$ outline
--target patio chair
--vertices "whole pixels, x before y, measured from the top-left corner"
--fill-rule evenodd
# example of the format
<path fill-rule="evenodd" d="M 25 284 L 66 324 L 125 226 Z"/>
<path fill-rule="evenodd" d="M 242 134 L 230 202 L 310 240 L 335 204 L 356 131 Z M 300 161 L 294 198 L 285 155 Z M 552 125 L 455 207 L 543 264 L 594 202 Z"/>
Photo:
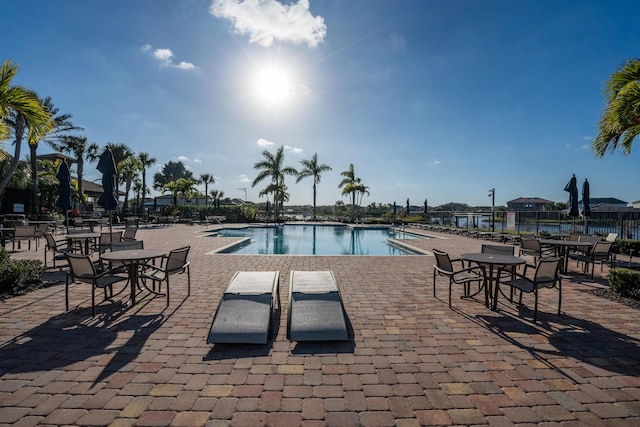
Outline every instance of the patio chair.
<path fill-rule="evenodd" d="M 559 273 L 562 260 L 561 256 L 553 258 L 541 258 L 535 267 L 527 263 L 522 274 L 516 273 L 513 278 L 506 280 L 499 280 L 496 284 L 494 294 L 494 310 L 496 309 L 498 295 L 502 293 L 500 286 L 505 285 L 520 291 L 519 301 L 518 304 L 522 306 L 522 292 L 533 293 L 535 297 L 533 321 L 537 322 L 538 300 L 539 289 L 544 288 L 558 288 L 558 316 L 561 312 L 562 288 L 561 281 L 561 277 Z M 532 279 L 526 276 L 528 267 L 536 268 Z"/>
<path fill-rule="evenodd" d="M 134 240 L 134 241 L 111 242 L 110 249 L 112 252 L 117 251 L 127 250 L 144 249 L 144 245 L 143 241 Z M 120 272 L 126 272 L 126 266 L 124 262 L 118 261 L 109 261 L 109 269 Z"/>
<path fill-rule="evenodd" d="M 190 245 L 170 251 L 168 255 L 161 258 L 161 264 L 158 266 L 150 264 L 144 264 L 140 277 L 143 280 L 151 280 L 155 291 L 155 284 L 158 283 L 158 292 L 160 292 L 162 282 L 166 282 L 167 291 L 166 292 L 168 307 L 170 300 L 170 277 L 173 275 L 187 273 L 187 283 L 188 291 L 187 296 L 190 296 L 190 264 L 187 260 Z"/>
<path fill-rule="evenodd" d="M 122 239 L 122 231 L 118 231 L 114 232 L 101 232 L 98 244 L 97 250 L 102 254 L 107 250 L 111 248 L 111 242 L 120 242 Z"/>
<path fill-rule="evenodd" d="M 607 242 L 615 242 L 618 236 L 618 233 L 608 233 L 608 234 L 605 240 Z"/>
<path fill-rule="evenodd" d="M 221 298 L 215 313 L 206 343 L 267 344 L 271 331 L 271 326 L 276 307 L 280 307 L 279 290 L 279 271 L 237 271 L 230 281 Z"/>
<path fill-rule="evenodd" d="M 66 256 L 69 263 L 70 269 L 67 273 L 65 288 L 65 297 L 66 311 L 69 311 L 69 285 L 72 283 L 84 283 L 91 284 L 92 288 L 91 296 L 92 304 L 92 316 L 95 316 L 95 290 L 99 288 L 104 290 L 104 301 L 109 298 L 107 293 L 108 289 L 113 297 L 113 285 L 121 281 L 127 281 L 128 277 L 115 274 L 109 270 L 99 273 L 98 272 L 89 255 L 67 253 Z"/>
<path fill-rule="evenodd" d="M 56 266 L 56 255 L 65 255 L 68 253 L 73 252 L 74 248 L 67 246 L 64 240 L 56 241 L 52 233 L 47 233 L 44 235 L 46 242 L 44 253 L 44 261 L 45 269 L 47 266 L 47 253 L 48 251 L 52 252 L 53 268 L 57 267 Z"/>
<path fill-rule="evenodd" d="M 18 241 L 18 247 L 20 250 L 22 241 L 27 241 L 29 251 L 31 248 L 31 241 L 34 240 L 36 245 L 36 250 L 38 250 L 38 241 L 36 237 L 36 226 L 32 225 L 23 225 L 21 226 L 15 226 L 12 238 L 12 250 L 16 251 L 15 250 L 15 245 Z"/>
<path fill-rule="evenodd" d="M 520 243 L 520 256 L 533 256 L 534 260 L 534 265 L 538 259 L 555 256 L 555 252 L 553 248 L 542 247 L 539 240 L 535 238 L 523 237 Z"/>
<path fill-rule="evenodd" d="M 448 303 L 451 308 L 451 301 L 452 287 L 453 283 L 462 284 L 464 288 L 464 296 L 470 296 L 470 284 L 474 282 L 478 282 L 479 289 L 484 280 L 484 273 L 482 268 L 478 266 L 474 267 L 464 268 L 464 261 L 460 259 L 450 259 L 448 253 L 436 249 L 432 249 L 436 259 L 434 267 L 433 278 L 433 294 L 436 298 L 436 276 L 443 276 L 449 278 L 449 292 Z M 457 269 L 453 266 L 458 263 L 462 266 Z"/>
<path fill-rule="evenodd" d="M 595 262 L 599 260 L 601 267 L 601 272 L 603 269 L 603 265 L 605 261 L 610 261 L 615 268 L 615 262 L 612 256 L 612 248 L 613 242 L 598 241 L 590 251 L 581 255 L 575 256 L 576 261 L 576 265 L 583 261 L 583 270 L 586 275 L 589 271 L 589 264 L 591 264 L 591 278 L 594 279 L 594 272 Z"/>
<path fill-rule="evenodd" d="M 292 271 L 290 277 L 287 331 L 287 338 L 292 341 L 349 341 L 349 333 L 347 327 L 346 311 L 343 304 L 338 284 L 332 271 Z"/>
<path fill-rule="evenodd" d="M 492 245 L 482 244 L 481 249 L 481 253 L 486 253 L 490 254 L 515 256 L 515 246 L 496 245 Z M 517 266 L 515 265 L 511 265 L 504 268 L 500 270 L 502 274 L 506 274 L 508 277 L 514 273 Z"/>
<path fill-rule="evenodd" d="M 137 230 L 137 226 L 136 228 L 132 227 L 127 227 L 125 229 L 121 239 L 124 242 L 128 242 L 137 240 L 135 238 Z"/>

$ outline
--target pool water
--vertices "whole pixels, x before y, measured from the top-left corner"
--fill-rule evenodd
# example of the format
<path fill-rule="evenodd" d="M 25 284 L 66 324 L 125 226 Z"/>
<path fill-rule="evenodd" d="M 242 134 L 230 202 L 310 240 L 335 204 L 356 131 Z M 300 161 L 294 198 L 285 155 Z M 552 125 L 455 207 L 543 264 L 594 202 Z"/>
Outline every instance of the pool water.
<path fill-rule="evenodd" d="M 387 244 L 387 238 L 413 238 L 417 236 L 402 232 L 395 232 L 389 228 L 352 228 L 345 226 L 311 225 L 285 225 L 276 227 L 255 227 L 240 229 L 224 229 L 219 231 L 218 235 L 228 237 L 247 237 L 251 238 L 251 243 L 231 252 L 235 254 L 317 255 L 407 255 L 412 253 Z"/>

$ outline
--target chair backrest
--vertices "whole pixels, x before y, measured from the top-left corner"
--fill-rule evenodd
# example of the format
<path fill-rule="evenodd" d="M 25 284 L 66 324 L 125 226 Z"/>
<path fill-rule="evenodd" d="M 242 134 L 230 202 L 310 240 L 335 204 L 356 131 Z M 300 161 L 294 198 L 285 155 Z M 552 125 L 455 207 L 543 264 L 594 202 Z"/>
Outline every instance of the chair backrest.
<path fill-rule="evenodd" d="M 586 242 L 594 244 L 602 240 L 601 239 L 599 236 L 580 236 L 578 240 L 580 242 Z"/>
<path fill-rule="evenodd" d="M 124 231 L 123 236 L 122 234 L 122 239 L 126 241 L 127 240 L 134 240 L 137 230 L 137 228 L 127 227 Z"/>
<path fill-rule="evenodd" d="M 608 234 L 605 240 L 608 242 L 613 242 L 617 239 L 618 235 L 618 233 L 608 233 Z"/>
<path fill-rule="evenodd" d="M 556 281 L 559 277 L 560 265 L 562 260 L 561 256 L 556 258 L 541 258 L 538 263 L 534 277 L 534 281 L 538 283 L 552 283 Z"/>
<path fill-rule="evenodd" d="M 568 239 L 566 240 L 571 241 L 579 241 L 580 237 L 584 236 L 583 235 L 575 233 L 570 233 Z"/>
<path fill-rule="evenodd" d="M 166 262 L 165 269 L 167 273 L 173 273 L 182 270 L 186 266 L 188 253 L 190 249 L 190 245 L 185 247 L 179 248 L 171 251 L 168 257 Z"/>
<path fill-rule="evenodd" d="M 448 253 L 435 249 L 431 250 L 434 254 L 436 259 L 436 265 L 442 270 L 448 272 L 453 273 L 453 266 Z"/>
<path fill-rule="evenodd" d="M 95 277 L 97 273 L 96 272 L 95 267 L 89 255 L 75 254 L 66 254 L 70 268 L 71 274 L 78 278 L 82 278 L 86 279 Z"/>
<path fill-rule="evenodd" d="M 521 248 L 525 250 L 532 251 L 540 252 L 541 248 L 539 240 L 538 240 L 534 238 L 522 238 L 521 241 Z"/>
<path fill-rule="evenodd" d="M 41 234 L 42 235 L 43 235 L 48 232 L 49 232 L 50 226 L 48 223 L 41 223 L 43 224 L 38 224 L 37 227 L 36 232 Z"/>
<path fill-rule="evenodd" d="M 509 255 L 513 256 L 515 252 L 515 247 L 511 246 L 493 245 L 482 244 L 481 251 L 483 253 L 493 254 L 500 255 Z"/>
<path fill-rule="evenodd" d="M 54 251 L 57 249 L 57 243 L 54 237 L 51 233 L 47 233 L 44 235 L 47 243 L 46 247 Z"/>
<path fill-rule="evenodd" d="M 144 249 L 143 241 L 125 241 L 119 242 L 113 241 L 110 245 L 112 252 L 117 251 L 127 250 Z"/>
<path fill-rule="evenodd" d="M 28 226 L 17 226 L 15 227 L 14 236 L 16 238 L 31 238 L 35 237 L 36 227 L 37 226 L 32 226 L 26 225 Z"/>
<path fill-rule="evenodd" d="M 601 241 L 597 241 L 599 242 L 596 242 L 591 252 L 592 256 L 607 256 L 611 250 L 612 248 L 613 242 Z"/>
<path fill-rule="evenodd" d="M 100 239 L 99 244 L 104 246 L 108 246 L 113 242 L 117 242 L 121 240 L 122 232 L 123 231 L 119 231 L 115 232 L 102 232 L 100 236 Z"/>

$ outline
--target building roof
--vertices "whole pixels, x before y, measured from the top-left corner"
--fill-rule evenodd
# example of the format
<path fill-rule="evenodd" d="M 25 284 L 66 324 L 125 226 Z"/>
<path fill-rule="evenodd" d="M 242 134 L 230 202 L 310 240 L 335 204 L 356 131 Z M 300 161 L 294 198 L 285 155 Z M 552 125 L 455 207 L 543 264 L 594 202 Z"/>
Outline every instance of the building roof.
<path fill-rule="evenodd" d="M 625 201 L 620 200 L 616 198 L 596 198 L 590 197 L 590 205 L 604 204 L 621 205 L 625 205 L 629 204 Z M 582 200 L 579 202 L 582 203 Z"/>
<path fill-rule="evenodd" d="M 508 204 L 511 203 L 530 203 L 547 204 L 551 204 L 555 203 L 555 202 L 545 199 L 537 197 L 521 197 L 507 202 Z"/>

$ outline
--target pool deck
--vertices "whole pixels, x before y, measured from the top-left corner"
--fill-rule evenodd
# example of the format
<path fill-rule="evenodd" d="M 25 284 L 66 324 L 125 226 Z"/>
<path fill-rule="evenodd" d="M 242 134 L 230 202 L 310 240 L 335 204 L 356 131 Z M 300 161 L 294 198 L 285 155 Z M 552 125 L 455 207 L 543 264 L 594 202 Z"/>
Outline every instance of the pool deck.
<path fill-rule="evenodd" d="M 48 268 L 47 278 L 62 281 L 50 287 L 0 302 L 0 425 L 227 426 L 375 426 L 464 425 L 527 426 L 640 425 L 640 332 L 638 310 L 582 291 L 604 286 L 608 267 L 596 268 L 596 281 L 578 272 L 573 262 L 563 284 L 562 316 L 556 316 L 557 292 L 542 290 L 537 324 L 532 323 L 532 295 L 525 295 L 526 306 L 519 309 L 502 298 L 497 312 L 488 310 L 479 299 L 459 299 L 460 289 L 454 288 L 453 308 L 447 306 L 447 281 L 439 278 L 437 297 L 432 296 L 433 257 L 426 255 L 404 256 L 294 256 L 214 254 L 216 249 L 232 242 L 233 238 L 204 237 L 214 226 L 177 224 L 161 227 L 141 227 L 137 235 L 147 248 L 168 249 L 191 245 L 191 297 L 186 298 L 186 277 L 178 276 L 172 283 L 172 300 L 168 308 L 164 298 L 141 293 L 136 307 L 122 311 L 122 300 L 98 304 L 96 317 L 92 319 L 89 287 L 73 285 L 70 294 L 71 311 L 64 312 L 64 270 Z M 237 270 L 279 270 L 282 307 L 276 318 L 277 336 L 266 345 L 239 346 L 206 344 L 206 339 L 221 293 Z M 292 343 L 285 338 L 290 270 L 334 270 L 353 331 L 353 341 L 342 343 Z M 429 233 L 440 238 L 411 241 L 425 251 L 438 247 L 454 256 L 479 250 L 483 240 L 445 234 Z M 43 260 L 43 241 L 38 251 L 22 249 L 11 256 Z"/>

